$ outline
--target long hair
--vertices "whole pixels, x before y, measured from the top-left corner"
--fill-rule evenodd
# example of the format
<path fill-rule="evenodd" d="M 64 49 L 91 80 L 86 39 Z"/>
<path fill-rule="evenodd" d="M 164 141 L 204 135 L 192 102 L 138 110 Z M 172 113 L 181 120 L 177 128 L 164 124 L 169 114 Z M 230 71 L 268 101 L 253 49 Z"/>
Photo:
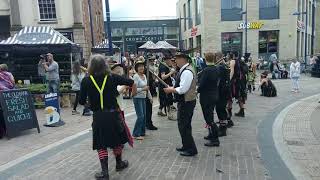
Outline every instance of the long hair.
<path fill-rule="evenodd" d="M 74 75 L 79 75 L 81 70 L 80 66 L 81 66 L 79 61 L 75 61 L 73 62 L 72 73 Z"/>
<path fill-rule="evenodd" d="M 96 55 L 92 55 L 91 58 L 89 65 L 89 70 L 88 68 L 89 75 L 98 76 L 105 76 L 110 74 L 110 69 L 109 65 L 106 64 L 105 60 L 105 56 L 98 54 Z"/>

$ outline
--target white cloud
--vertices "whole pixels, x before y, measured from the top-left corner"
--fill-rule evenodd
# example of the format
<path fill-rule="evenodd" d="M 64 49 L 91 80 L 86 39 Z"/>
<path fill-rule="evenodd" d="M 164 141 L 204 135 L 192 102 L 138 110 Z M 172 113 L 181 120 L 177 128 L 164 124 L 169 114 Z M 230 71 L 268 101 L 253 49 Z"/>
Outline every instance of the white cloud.
<path fill-rule="evenodd" d="M 136 19 L 149 19 L 158 19 L 166 17 L 175 17 L 176 15 L 176 4 L 177 0 L 109 0 L 111 13 L 111 17 L 113 20 Z"/>

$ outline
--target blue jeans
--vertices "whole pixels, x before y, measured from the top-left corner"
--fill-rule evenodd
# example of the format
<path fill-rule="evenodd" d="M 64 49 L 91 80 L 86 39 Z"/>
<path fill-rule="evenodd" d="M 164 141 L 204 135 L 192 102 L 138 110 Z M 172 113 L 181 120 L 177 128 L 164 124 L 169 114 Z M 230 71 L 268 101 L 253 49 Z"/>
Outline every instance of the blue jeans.
<path fill-rule="evenodd" d="M 48 93 L 57 93 L 59 92 L 60 84 L 60 80 L 48 80 Z"/>
<path fill-rule="evenodd" d="M 133 136 L 136 137 L 144 136 L 145 134 L 146 118 L 145 120 L 146 114 L 146 103 L 145 98 L 133 98 L 134 105 L 137 117 L 136 123 L 135 124 L 133 132 Z"/>

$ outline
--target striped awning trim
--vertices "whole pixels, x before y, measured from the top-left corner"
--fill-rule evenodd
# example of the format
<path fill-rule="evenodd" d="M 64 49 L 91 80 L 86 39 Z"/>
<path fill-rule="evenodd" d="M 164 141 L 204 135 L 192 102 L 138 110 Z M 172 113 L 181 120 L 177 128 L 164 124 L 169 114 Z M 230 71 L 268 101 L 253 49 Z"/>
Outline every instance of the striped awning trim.
<path fill-rule="evenodd" d="M 108 49 L 109 47 L 109 41 L 106 39 L 104 39 L 102 43 L 99 44 L 94 47 L 96 49 Z M 112 45 L 113 49 L 118 49 L 119 47 L 113 44 Z"/>
<path fill-rule="evenodd" d="M 6 40 L 1 41 L 0 44 L 8 45 L 19 44 L 74 44 L 73 42 L 68 39 L 60 33 L 52 28 L 53 27 L 45 26 L 28 26 L 26 27 L 25 27 L 17 33 L 14 36 L 10 37 Z"/>

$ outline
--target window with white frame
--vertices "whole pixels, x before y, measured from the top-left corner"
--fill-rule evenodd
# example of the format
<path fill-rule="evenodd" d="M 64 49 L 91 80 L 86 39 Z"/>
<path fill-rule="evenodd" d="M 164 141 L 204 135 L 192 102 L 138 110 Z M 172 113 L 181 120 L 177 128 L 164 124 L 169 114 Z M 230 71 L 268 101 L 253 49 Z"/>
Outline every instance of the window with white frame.
<path fill-rule="evenodd" d="M 38 0 L 39 9 L 39 13 L 40 21 L 55 21 L 57 17 L 56 16 L 56 11 L 55 0 Z"/>

